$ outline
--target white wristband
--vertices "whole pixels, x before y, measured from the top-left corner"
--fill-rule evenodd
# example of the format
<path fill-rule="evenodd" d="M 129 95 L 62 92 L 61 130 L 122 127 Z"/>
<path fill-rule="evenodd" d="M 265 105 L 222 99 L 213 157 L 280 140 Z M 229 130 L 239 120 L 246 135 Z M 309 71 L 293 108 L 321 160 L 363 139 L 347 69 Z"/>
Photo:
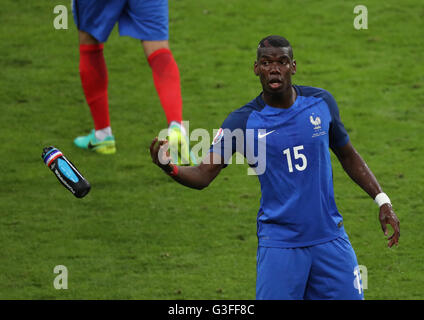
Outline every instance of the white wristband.
<path fill-rule="evenodd" d="M 391 205 L 391 202 L 387 194 L 383 193 L 379 193 L 375 198 L 374 200 L 380 208 L 383 204 L 385 204 L 387 203 Z"/>

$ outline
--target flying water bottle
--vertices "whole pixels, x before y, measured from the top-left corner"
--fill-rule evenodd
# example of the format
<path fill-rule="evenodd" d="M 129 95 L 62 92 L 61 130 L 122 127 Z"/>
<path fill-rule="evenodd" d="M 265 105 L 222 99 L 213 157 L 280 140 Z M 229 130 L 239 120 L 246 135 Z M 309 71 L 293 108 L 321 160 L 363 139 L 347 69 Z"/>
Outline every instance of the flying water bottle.
<path fill-rule="evenodd" d="M 89 183 L 69 160 L 63 155 L 61 151 L 54 147 L 50 146 L 43 149 L 42 158 L 44 162 L 55 175 L 62 185 L 68 189 L 72 194 L 78 198 L 82 198 L 89 192 L 91 187 Z"/>

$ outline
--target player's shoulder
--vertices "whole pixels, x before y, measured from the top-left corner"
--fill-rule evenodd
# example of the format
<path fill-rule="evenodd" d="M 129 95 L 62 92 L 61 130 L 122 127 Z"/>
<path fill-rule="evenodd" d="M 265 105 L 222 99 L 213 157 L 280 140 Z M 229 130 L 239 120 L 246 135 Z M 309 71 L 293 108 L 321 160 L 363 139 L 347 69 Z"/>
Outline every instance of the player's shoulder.
<path fill-rule="evenodd" d="M 298 95 L 306 97 L 310 97 L 318 99 L 322 99 L 327 105 L 331 112 L 338 110 L 337 102 L 336 101 L 332 94 L 327 90 L 322 88 L 308 86 L 298 85 L 294 85 L 295 89 L 296 90 Z"/>
<path fill-rule="evenodd" d="M 259 112 L 265 107 L 265 103 L 261 97 L 262 93 L 258 95 L 258 96 L 239 108 L 232 111 L 227 117 L 224 123 L 229 124 L 237 124 L 237 127 L 243 127 L 243 126 L 247 121 L 252 112 L 256 111 Z"/>
<path fill-rule="evenodd" d="M 233 113 L 237 115 L 244 115 L 249 114 L 254 111 L 260 111 L 265 107 L 265 103 L 263 99 L 262 98 L 262 93 L 255 98 L 250 101 L 232 112 Z"/>
<path fill-rule="evenodd" d="M 313 97 L 327 99 L 334 99 L 334 98 L 331 93 L 327 90 L 322 88 L 309 86 L 299 85 L 294 85 L 294 87 L 299 95 L 302 96 L 309 97 Z"/>

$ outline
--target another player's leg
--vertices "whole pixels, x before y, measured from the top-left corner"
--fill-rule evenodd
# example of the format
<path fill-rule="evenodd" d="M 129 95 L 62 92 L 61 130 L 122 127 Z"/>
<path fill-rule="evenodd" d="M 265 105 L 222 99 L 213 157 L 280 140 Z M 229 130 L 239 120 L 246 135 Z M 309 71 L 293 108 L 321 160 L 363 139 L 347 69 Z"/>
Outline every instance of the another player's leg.
<path fill-rule="evenodd" d="M 311 247 L 312 257 L 312 264 L 310 276 L 305 294 L 305 299 L 312 300 L 360 300 L 365 299 L 356 256 L 347 235 L 343 235 L 335 240 Z"/>
<path fill-rule="evenodd" d="M 112 154 L 116 152 L 115 141 L 110 125 L 108 98 L 108 75 L 103 53 L 103 44 L 98 41 L 88 33 L 83 31 L 79 31 L 80 49 L 80 63 L 79 67 L 81 82 L 87 103 L 89 105 L 95 129 L 85 136 L 79 136 L 73 141 L 78 147 L 91 150 L 99 153 L 108 154 Z"/>
<path fill-rule="evenodd" d="M 311 264 L 311 257 L 308 248 L 278 248 L 258 247 L 257 260 L 256 300 L 302 300 L 305 292 Z"/>
<path fill-rule="evenodd" d="M 167 121 L 169 128 L 169 135 L 171 154 L 174 162 L 180 164 L 189 164 L 195 162 L 195 158 L 189 153 L 189 141 L 182 125 L 182 102 L 179 69 L 170 49 L 168 41 L 169 36 L 168 31 L 168 0 L 146 0 L 142 1 L 134 0 L 128 0 L 126 8 L 119 20 L 119 30 L 120 34 L 132 37 L 141 40 L 145 55 L 151 68 L 155 87 L 160 99 L 161 104 L 166 116 Z M 172 152 L 172 150 L 178 150 L 178 152 Z"/>
<path fill-rule="evenodd" d="M 189 150 L 189 140 L 182 123 L 182 101 L 179 70 L 176 62 L 169 48 L 168 40 L 163 41 L 142 41 L 144 51 L 152 71 L 153 81 L 166 117 L 169 128 L 168 131 L 168 136 L 172 161 L 181 165 L 188 165 L 196 161 Z"/>
<path fill-rule="evenodd" d="M 73 142 L 79 147 L 85 149 L 89 149 L 98 153 L 109 154 L 116 152 L 115 141 L 110 125 L 108 98 L 108 76 L 107 69 L 103 53 L 103 44 L 107 39 L 115 24 L 118 20 L 125 6 L 125 2 L 118 0 L 111 0 L 106 2 L 100 1 L 74 0 L 73 5 L 73 11 L 74 19 L 79 31 L 79 43 L 80 59 L 79 68 L 82 86 L 87 103 L 89 105 L 94 124 L 94 129 L 88 135 L 77 137 Z"/>

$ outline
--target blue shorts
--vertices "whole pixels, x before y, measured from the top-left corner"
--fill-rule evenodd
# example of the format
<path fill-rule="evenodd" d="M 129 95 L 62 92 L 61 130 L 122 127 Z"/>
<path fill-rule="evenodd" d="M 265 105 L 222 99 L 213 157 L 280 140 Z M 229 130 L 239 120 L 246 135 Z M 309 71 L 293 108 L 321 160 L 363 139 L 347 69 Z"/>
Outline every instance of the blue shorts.
<path fill-rule="evenodd" d="M 117 21 L 119 24 L 119 34 L 122 36 L 130 36 L 137 39 L 155 41 L 164 40 L 168 40 L 168 0 L 73 0 L 73 14 L 75 22 L 79 30 L 87 32 L 100 42 L 105 43 Z"/>
<path fill-rule="evenodd" d="M 362 300 L 364 296 L 356 256 L 347 235 L 344 235 L 331 241 L 309 247 L 291 248 L 258 247 L 257 256 L 257 270 L 256 299 L 261 300 L 334 300 Z"/>

